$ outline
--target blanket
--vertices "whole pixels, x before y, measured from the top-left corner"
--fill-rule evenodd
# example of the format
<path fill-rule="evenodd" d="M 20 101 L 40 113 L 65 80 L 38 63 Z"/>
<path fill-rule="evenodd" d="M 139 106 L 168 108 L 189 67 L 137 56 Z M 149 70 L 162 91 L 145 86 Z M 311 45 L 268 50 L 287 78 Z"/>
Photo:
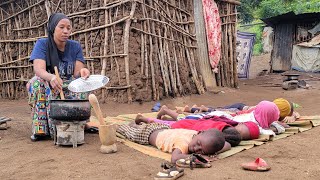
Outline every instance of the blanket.
<path fill-rule="evenodd" d="M 238 66 L 237 64 L 238 77 L 246 79 L 249 78 L 249 68 L 250 66 L 253 49 L 254 44 L 255 40 L 255 34 L 244 32 L 237 32 L 237 45 L 236 49 L 237 59 Z"/>
<path fill-rule="evenodd" d="M 220 59 L 221 53 L 221 21 L 219 13 L 219 10 L 215 1 L 209 0 L 202 0 L 204 16 L 205 23 L 207 35 L 208 49 L 209 60 L 212 68 L 213 69 L 217 68 Z"/>

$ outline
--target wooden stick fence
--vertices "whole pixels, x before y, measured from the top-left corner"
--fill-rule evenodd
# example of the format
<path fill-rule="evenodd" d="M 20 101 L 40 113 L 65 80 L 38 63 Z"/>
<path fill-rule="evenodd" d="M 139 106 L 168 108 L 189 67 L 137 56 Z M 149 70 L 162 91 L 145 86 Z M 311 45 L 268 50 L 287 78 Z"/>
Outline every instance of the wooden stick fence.
<path fill-rule="evenodd" d="M 0 4 L 0 98 L 8 98 L 12 99 L 25 98 L 27 94 L 25 87 L 27 80 L 33 77 L 32 64 L 28 61 L 35 42 L 40 38 L 46 37 L 46 28 L 47 20 L 51 13 L 62 12 L 69 16 L 73 25 L 73 32 L 70 38 L 81 42 L 87 65 L 92 74 L 102 74 L 110 77 L 110 81 L 106 87 L 94 92 L 101 98 L 101 102 L 112 100 L 119 102 L 131 102 L 137 100 L 149 101 L 162 99 L 169 96 L 173 97 L 196 93 L 202 94 L 205 90 L 199 69 L 197 50 L 197 45 L 194 27 L 193 10 L 193 2 L 188 0 L 89 0 L 85 1 L 79 0 L 18 0 Z M 222 44 L 229 43 L 224 49 L 222 56 L 227 55 L 220 63 L 220 74 L 219 85 L 224 86 L 236 86 L 238 79 L 227 73 L 236 74 L 235 61 L 235 24 L 230 24 L 236 21 L 236 13 L 235 4 L 219 1 L 222 15 L 223 33 L 226 33 Z"/>
<path fill-rule="evenodd" d="M 238 87 L 237 63 L 236 58 L 236 35 L 237 11 L 236 7 L 240 3 L 237 1 L 225 0 L 218 3 L 219 12 L 222 24 L 222 36 L 221 59 L 219 63 L 219 72 L 217 75 L 217 85 L 220 86 L 234 87 Z"/>

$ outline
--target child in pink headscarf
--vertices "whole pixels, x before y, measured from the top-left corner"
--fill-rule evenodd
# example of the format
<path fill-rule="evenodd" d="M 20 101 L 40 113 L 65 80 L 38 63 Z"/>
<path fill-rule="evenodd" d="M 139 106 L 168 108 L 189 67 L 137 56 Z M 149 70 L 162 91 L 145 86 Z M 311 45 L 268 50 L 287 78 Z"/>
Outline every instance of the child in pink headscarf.
<path fill-rule="evenodd" d="M 245 122 L 250 121 L 254 122 L 258 125 L 260 130 L 260 134 L 276 135 L 273 131 L 269 129 L 271 124 L 279 119 L 279 116 L 280 112 L 278 108 L 275 103 L 268 101 L 261 101 L 255 108 L 253 111 L 247 114 L 242 114 L 234 117 L 233 120 L 239 122 Z"/>

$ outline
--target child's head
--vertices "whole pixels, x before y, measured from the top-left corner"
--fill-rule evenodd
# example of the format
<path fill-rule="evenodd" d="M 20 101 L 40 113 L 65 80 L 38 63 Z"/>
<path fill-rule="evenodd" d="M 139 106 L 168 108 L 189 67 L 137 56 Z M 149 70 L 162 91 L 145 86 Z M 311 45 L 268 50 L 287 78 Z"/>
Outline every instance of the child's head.
<path fill-rule="evenodd" d="M 195 135 L 190 143 L 189 142 L 188 149 L 190 153 L 207 154 L 214 154 L 223 148 L 225 141 L 225 140 L 224 136 L 222 132 L 216 129 L 207 129 L 209 130 L 199 132 L 196 136 Z"/>
<path fill-rule="evenodd" d="M 290 102 L 283 98 L 278 98 L 273 101 L 276 105 L 278 108 L 280 112 L 280 116 L 279 120 L 282 120 L 283 119 L 287 116 L 291 116 L 293 112 L 293 104 Z"/>
<path fill-rule="evenodd" d="M 233 127 L 227 127 L 222 131 L 223 133 L 225 138 L 225 142 L 226 140 L 232 147 L 236 146 L 240 143 L 241 139 L 241 136 L 239 132 Z"/>
<path fill-rule="evenodd" d="M 275 103 L 268 101 L 261 101 L 256 107 L 253 112 L 254 116 L 256 120 L 262 128 L 269 128 L 270 124 L 273 122 L 278 120 L 279 119 L 279 115 L 280 113 L 278 108 Z"/>
<path fill-rule="evenodd" d="M 259 138 L 260 130 L 259 132 L 259 127 L 253 122 L 252 122 L 248 121 L 250 122 L 239 123 L 236 127 L 235 125 L 236 130 L 240 133 L 242 141 L 243 140 L 248 140 L 255 139 Z"/>

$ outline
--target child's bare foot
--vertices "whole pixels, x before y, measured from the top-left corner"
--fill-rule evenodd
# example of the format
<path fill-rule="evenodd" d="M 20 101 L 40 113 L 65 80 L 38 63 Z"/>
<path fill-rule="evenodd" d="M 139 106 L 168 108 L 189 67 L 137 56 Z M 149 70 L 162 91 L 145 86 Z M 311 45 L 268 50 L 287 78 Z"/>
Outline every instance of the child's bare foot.
<path fill-rule="evenodd" d="M 169 108 L 165 105 L 163 105 L 159 111 L 157 115 L 157 119 L 161 119 L 162 117 L 163 116 L 167 114 L 167 109 Z"/>
<path fill-rule="evenodd" d="M 177 108 L 176 113 L 181 114 L 182 114 L 184 113 L 183 109 L 178 109 Z"/>
<path fill-rule="evenodd" d="M 198 108 L 197 104 L 195 104 L 190 108 Z"/>
<path fill-rule="evenodd" d="M 135 119 L 135 123 L 137 124 L 141 124 L 139 123 L 144 122 L 144 116 L 140 113 L 138 113 Z"/>
<path fill-rule="evenodd" d="M 191 110 L 189 106 L 187 105 L 186 104 L 183 110 L 185 112 L 191 112 Z"/>
<path fill-rule="evenodd" d="M 200 111 L 202 112 L 206 112 L 207 111 L 207 107 L 203 105 L 200 106 Z"/>
<path fill-rule="evenodd" d="M 202 105 L 200 107 L 200 111 L 203 112 L 207 112 L 208 110 L 208 108 L 206 106 Z"/>
<path fill-rule="evenodd" d="M 137 127 L 138 126 L 135 121 L 131 121 L 128 125 L 131 127 Z"/>
<path fill-rule="evenodd" d="M 176 106 L 175 109 L 177 113 L 179 112 L 183 112 L 184 111 L 184 107 L 182 107 Z"/>

